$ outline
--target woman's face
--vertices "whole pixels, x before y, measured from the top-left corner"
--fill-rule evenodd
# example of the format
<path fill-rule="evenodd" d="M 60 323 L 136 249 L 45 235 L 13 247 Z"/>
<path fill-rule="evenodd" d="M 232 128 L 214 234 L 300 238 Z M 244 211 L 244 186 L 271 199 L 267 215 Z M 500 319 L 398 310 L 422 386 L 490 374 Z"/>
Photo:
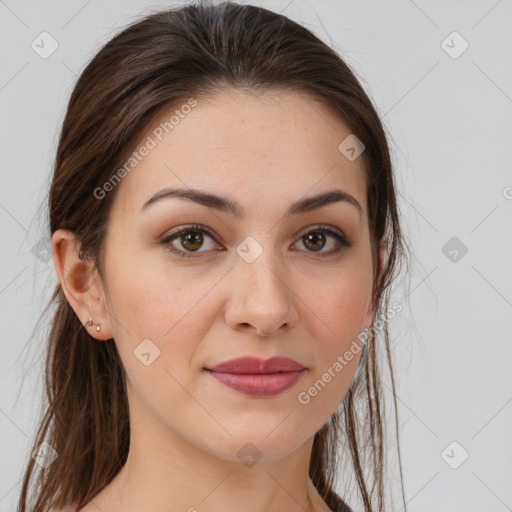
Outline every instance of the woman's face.
<path fill-rule="evenodd" d="M 369 312 L 372 283 L 372 266 L 366 204 L 366 191 L 362 158 L 349 159 L 337 148 L 351 132 L 347 125 L 322 104 L 307 96 L 292 92 L 268 93 L 259 97 L 229 90 L 208 99 L 186 102 L 164 112 L 142 138 L 126 175 L 118 185 L 106 237 L 103 281 L 111 331 L 127 373 L 131 415 L 167 435 L 175 436 L 222 459 L 235 460 L 248 453 L 269 460 L 285 456 L 306 441 L 327 421 L 348 391 L 359 360 L 359 333 L 373 322 L 374 313 Z M 292 374 L 239 376 L 224 373 L 225 383 L 206 369 L 243 355 L 264 359 L 279 356 L 293 359 L 306 369 Z M 151 199 L 168 188 L 223 198 L 204 200 L 173 196 Z M 340 190 L 353 200 L 306 201 L 312 197 Z M 349 241 L 350 247 L 342 244 L 336 234 Z M 282 382 L 290 386 L 279 392 Z"/>

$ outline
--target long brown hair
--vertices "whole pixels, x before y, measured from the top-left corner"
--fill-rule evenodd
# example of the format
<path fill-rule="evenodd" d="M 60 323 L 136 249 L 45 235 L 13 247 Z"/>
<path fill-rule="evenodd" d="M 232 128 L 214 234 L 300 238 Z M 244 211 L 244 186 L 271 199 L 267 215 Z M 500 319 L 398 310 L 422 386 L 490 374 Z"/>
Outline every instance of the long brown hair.
<path fill-rule="evenodd" d="M 284 16 L 256 6 L 225 2 L 215 5 L 203 3 L 157 12 L 129 25 L 106 44 L 83 70 L 72 92 L 61 131 L 48 201 L 50 234 L 61 228 L 73 231 L 81 245 L 80 258 L 92 262 L 102 276 L 103 245 L 115 189 L 100 200 L 93 194 L 123 165 L 141 134 L 162 110 L 192 96 L 199 99 L 228 87 L 257 91 L 286 90 L 313 95 L 340 116 L 365 147 L 362 157 L 366 173 L 368 218 L 374 266 L 373 300 L 378 315 L 389 308 L 389 286 L 395 279 L 407 248 L 400 226 L 390 152 L 385 131 L 377 112 L 352 71 L 335 51 L 302 26 Z M 58 455 L 52 463 L 38 471 L 37 488 L 30 489 L 38 467 L 33 457 L 28 460 L 18 505 L 19 512 L 38 512 L 71 504 L 82 508 L 113 479 L 127 460 L 130 433 L 124 369 L 112 339 L 94 343 L 68 302 L 59 283 L 45 311 L 53 307 L 46 357 L 45 378 L 45 402 L 32 450 L 34 454 L 45 441 Z M 396 425 L 398 421 L 388 328 L 384 321 L 381 341 L 376 344 L 376 330 L 371 328 L 351 388 L 329 421 L 315 434 L 309 469 L 310 478 L 332 511 L 350 510 L 334 489 L 336 484 L 338 449 L 345 442 L 365 512 L 385 511 L 385 422 L 379 350 L 389 365 Z M 387 241 L 385 265 L 378 267 L 379 243 Z M 404 496 L 397 427 L 396 431 L 401 489 Z"/>

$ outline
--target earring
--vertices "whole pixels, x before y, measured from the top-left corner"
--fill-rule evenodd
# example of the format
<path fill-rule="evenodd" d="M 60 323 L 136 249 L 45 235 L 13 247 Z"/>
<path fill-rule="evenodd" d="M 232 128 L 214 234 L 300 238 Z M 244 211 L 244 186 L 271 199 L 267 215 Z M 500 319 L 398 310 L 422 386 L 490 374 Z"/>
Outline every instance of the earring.
<path fill-rule="evenodd" d="M 86 325 L 91 326 L 93 326 L 93 319 L 94 318 L 90 317 L 86 324 Z M 96 331 L 99 332 L 100 330 L 100 325 L 99 323 L 96 327 Z"/>

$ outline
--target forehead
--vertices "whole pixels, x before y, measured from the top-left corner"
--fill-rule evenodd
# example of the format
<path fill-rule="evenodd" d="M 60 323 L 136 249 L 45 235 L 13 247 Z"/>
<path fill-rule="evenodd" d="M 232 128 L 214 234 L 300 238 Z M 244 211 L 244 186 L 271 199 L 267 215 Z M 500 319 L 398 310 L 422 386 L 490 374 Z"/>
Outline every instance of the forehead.
<path fill-rule="evenodd" d="M 136 158 L 132 155 L 125 168 L 129 170 L 118 186 L 115 209 L 124 216 L 137 216 L 145 200 L 164 187 L 189 187 L 232 197 L 238 202 L 247 205 L 247 210 L 290 203 L 301 197 L 339 188 L 353 195 L 366 211 L 366 181 L 362 158 L 350 161 L 339 151 L 338 146 L 351 132 L 347 124 L 322 102 L 302 92 L 288 91 L 271 91 L 257 94 L 236 90 L 228 90 L 206 97 L 191 98 L 159 112 L 135 146 Z"/>

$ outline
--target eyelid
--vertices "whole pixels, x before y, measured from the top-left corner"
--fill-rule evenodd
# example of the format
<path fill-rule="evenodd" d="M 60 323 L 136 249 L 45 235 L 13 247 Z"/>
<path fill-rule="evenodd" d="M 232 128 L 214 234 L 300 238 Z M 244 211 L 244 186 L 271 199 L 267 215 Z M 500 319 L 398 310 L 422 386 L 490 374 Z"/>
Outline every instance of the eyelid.
<path fill-rule="evenodd" d="M 167 243 L 171 239 L 183 234 L 194 231 L 206 232 L 212 239 L 216 240 L 216 235 L 210 229 L 203 225 L 197 224 L 192 224 L 188 225 L 184 225 L 179 227 L 172 231 L 167 233 L 161 241 L 163 243 Z"/>
<path fill-rule="evenodd" d="M 294 235 L 299 237 L 301 237 L 310 232 L 315 231 L 325 231 L 329 232 L 334 233 L 346 239 L 347 239 L 343 231 L 335 227 L 330 225 L 320 224 L 312 224 L 299 231 L 299 235 Z"/>

